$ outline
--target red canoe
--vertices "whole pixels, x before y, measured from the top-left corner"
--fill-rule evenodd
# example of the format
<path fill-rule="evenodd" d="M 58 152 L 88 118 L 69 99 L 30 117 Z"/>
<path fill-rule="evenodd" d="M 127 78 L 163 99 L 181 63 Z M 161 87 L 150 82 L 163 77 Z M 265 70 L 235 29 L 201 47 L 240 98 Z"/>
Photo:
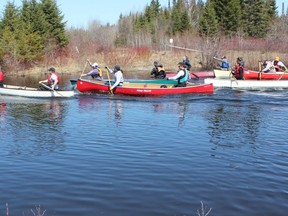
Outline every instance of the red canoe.
<path fill-rule="evenodd" d="M 249 70 L 245 71 L 244 72 L 244 76 L 245 80 L 257 79 L 266 80 L 277 80 L 279 79 L 284 80 L 288 80 L 288 73 L 286 72 L 267 73 L 262 72 L 262 73 L 257 72 L 259 71 L 254 71 Z"/>
<path fill-rule="evenodd" d="M 143 83 L 135 84 L 127 84 L 124 82 L 123 86 L 116 87 L 113 91 L 114 94 L 130 95 L 139 96 L 151 96 L 177 94 L 213 94 L 214 90 L 213 84 L 190 84 L 186 87 L 180 87 L 174 88 L 176 87 L 167 86 L 167 88 L 161 88 L 159 84 L 147 84 Z M 90 80 L 78 79 L 77 84 L 77 88 L 80 92 L 101 93 L 106 94 L 110 93 L 109 88 L 111 86 L 101 83 L 97 83 Z"/>

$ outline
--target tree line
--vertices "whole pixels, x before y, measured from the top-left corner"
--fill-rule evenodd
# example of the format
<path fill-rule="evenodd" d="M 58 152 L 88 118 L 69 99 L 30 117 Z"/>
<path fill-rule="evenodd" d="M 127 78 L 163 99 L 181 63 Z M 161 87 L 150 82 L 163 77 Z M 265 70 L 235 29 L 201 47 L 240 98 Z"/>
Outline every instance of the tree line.
<path fill-rule="evenodd" d="M 164 47 L 168 38 L 176 38 L 180 42 L 190 46 L 193 38 L 199 38 L 206 47 L 213 50 L 221 38 L 238 38 L 249 39 L 253 38 L 268 39 L 276 39 L 283 43 L 287 43 L 288 27 L 288 9 L 285 15 L 284 2 L 281 15 L 279 15 L 275 0 L 208 0 L 204 2 L 200 0 L 168 0 L 168 7 L 162 7 L 158 0 L 152 0 L 143 11 L 131 13 L 125 16 L 120 15 L 117 25 L 99 25 L 95 21 L 86 29 L 67 29 L 64 17 L 59 9 L 55 0 L 23 0 L 21 8 L 17 8 L 13 2 L 8 2 L 0 20 L 0 65 L 19 64 L 29 67 L 42 62 L 48 56 L 52 58 L 61 55 L 68 55 L 73 47 L 92 43 L 99 49 L 121 47 L 147 47 L 157 49 Z"/>
<path fill-rule="evenodd" d="M 66 22 L 63 22 L 64 17 L 58 7 L 55 0 L 41 0 L 39 3 L 35 0 L 22 0 L 22 7 L 18 8 L 13 2 L 8 2 L 4 10 L 0 23 L 0 63 L 6 65 L 15 65 L 19 64 L 24 66 L 36 64 L 48 55 L 57 55 L 59 51 L 63 51 L 69 42 L 69 38 L 65 29 Z"/>

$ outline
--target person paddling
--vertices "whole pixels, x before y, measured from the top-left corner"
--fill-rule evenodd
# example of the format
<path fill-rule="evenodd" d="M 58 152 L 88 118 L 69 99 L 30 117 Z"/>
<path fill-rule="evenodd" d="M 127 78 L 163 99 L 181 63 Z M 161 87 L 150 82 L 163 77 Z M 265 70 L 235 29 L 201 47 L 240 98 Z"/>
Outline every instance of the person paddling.
<path fill-rule="evenodd" d="M 186 87 L 188 78 L 189 78 L 189 72 L 185 67 L 183 63 L 184 62 L 179 62 L 178 65 L 179 70 L 178 71 L 176 75 L 172 77 L 167 78 L 167 80 L 178 80 L 178 84 L 173 87 Z"/>
<path fill-rule="evenodd" d="M 55 90 L 59 90 L 59 86 L 60 80 L 58 73 L 56 73 L 56 71 L 54 67 L 51 67 L 47 70 L 50 72 L 50 76 L 45 80 L 39 81 L 39 84 L 44 84 L 40 87 L 40 90 L 51 90 L 52 88 L 53 92 Z M 47 87 L 46 88 L 45 83 L 47 83 Z"/>
<path fill-rule="evenodd" d="M 1 65 L 0 67 L 0 87 L 4 87 L 3 84 L 4 78 L 4 74 L 1 69 Z"/>
<path fill-rule="evenodd" d="M 82 74 L 82 76 L 91 76 L 93 80 L 94 79 L 101 81 L 103 80 L 102 75 L 102 70 L 100 68 L 99 64 L 95 62 L 96 63 L 91 64 L 91 63 L 87 58 L 87 61 L 92 69 L 91 71 L 85 74 Z"/>
<path fill-rule="evenodd" d="M 114 88 L 118 86 L 122 86 L 122 85 L 124 81 L 123 72 L 119 65 L 116 64 L 116 66 L 115 64 L 113 70 L 109 69 L 107 66 L 105 67 L 108 71 L 109 73 L 114 74 L 114 81 L 115 81 L 112 87 L 110 82 L 110 91 L 112 92 Z"/>

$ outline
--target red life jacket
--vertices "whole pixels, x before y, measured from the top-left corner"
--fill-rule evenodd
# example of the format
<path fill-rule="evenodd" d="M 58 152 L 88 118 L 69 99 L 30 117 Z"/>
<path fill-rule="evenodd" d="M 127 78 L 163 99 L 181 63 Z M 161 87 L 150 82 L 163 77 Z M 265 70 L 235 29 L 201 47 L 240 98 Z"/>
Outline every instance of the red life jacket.
<path fill-rule="evenodd" d="M 60 78 L 58 74 L 58 73 L 55 72 L 56 77 L 57 75 L 58 85 L 60 82 Z M 51 84 L 51 76 L 49 76 L 48 79 L 48 84 Z"/>
<path fill-rule="evenodd" d="M 0 81 L 3 81 L 4 77 L 4 75 L 2 71 L 0 71 Z"/>
<path fill-rule="evenodd" d="M 240 72 L 241 67 L 243 72 L 244 69 L 243 66 L 238 65 L 235 69 L 234 75 L 235 77 L 239 77 L 241 75 Z M 243 77 L 243 74 L 242 75 Z"/>
<path fill-rule="evenodd" d="M 274 64 L 275 69 L 277 72 L 282 70 L 281 69 L 281 68 L 278 64 L 279 61 L 273 61 L 273 66 Z"/>

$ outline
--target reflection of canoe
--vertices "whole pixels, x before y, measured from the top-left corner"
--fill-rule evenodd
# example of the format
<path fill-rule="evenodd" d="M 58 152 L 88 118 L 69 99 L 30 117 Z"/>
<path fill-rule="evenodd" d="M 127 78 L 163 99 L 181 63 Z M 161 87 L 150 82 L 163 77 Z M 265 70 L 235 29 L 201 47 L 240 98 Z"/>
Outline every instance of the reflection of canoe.
<path fill-rule="evenodd" d="M 231 71 L 223 70 L 214 69 L 214 72 L 215 78 L 220 79 L 225 79 L 230 78 Z"/>
<path fill-rule="evenodd" d="M 227 88 L 233 88 L 252 89 L 264 89 L 268 88 L 275 89 L 288 88 L 288 80 L 246 80 L 218 79 L 214 79 L 208 78 L 204 80 L 204 83 L 208 84 L 212 83 L 214 87 Z"/>
<path fill-rule="evenodd" d="M 277 80 L 279 79 L 284 80 L 288 80 L 288 73 L 283 72 L 269 73 L 259 73 L 258 71 L 254 71 L 248 70 L 249 71 L 244 71 L 244 76 L 245 80 L 252 79 L 270 80 Z"/>
<path fill-rule="evenodd" d="M 76 94 L 75 93 L 74 91 L 60 91 L 62 90 L 56 91 L 41 91 L 36 89 L 38 88 L 32 88 L 19 86 L 7 85 L 6 86 L 5 83 L 3 88 L 0 88 L 0 95 L 4 95 L 17 96 L 25 97 L 44 98 L 51 98 L 58 97 L 62 98 L 68 97 L 72 97 Z"/>
<path fill-rule="evenodd" d="M 167 88 L 160 88 L 161 84 L 131 83 L 126 83 L 124 82 L 122 87 L 118 86 L 113 91 L 114 94 L 132 95 L 137 96 L 147 96 L 152 95 L 156 96 L 159 95 L 182 94 L 194 94 L 192 93 L 199 94 L 213 94 L 214 89 L 212 84 L 192 84 L 186 87 L 179 87 L 175 88 L 170 85 L 166 85 Z M 77 85 L 77 89 L 81 92 L 99 93 L 103 93 L 105 94 L 109 93 L 109 85 L 101 84 L 90 80 L 78 79 Z"/>

